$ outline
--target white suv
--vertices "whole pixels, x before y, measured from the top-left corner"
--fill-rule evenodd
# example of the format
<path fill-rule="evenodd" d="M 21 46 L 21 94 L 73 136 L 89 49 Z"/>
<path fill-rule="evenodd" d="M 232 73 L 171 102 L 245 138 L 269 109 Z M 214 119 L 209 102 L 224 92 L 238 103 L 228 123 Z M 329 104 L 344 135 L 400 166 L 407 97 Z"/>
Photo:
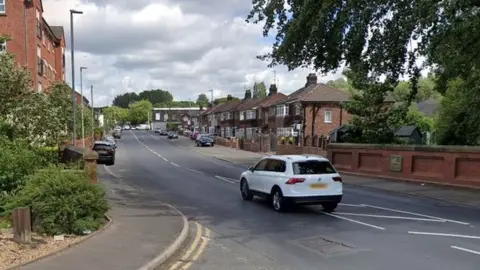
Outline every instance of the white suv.
<path fill-rule="evenodd" d="M 256 165 L 251 167 L 241 175 L 240 186 L 241 194 L 244 200 L 252 200 L 254 195 L 263 197 L 271 200 L 273 209 L 277 211 L 284 211 L 291 203 L 302 204 L 321 204 L 326 212 L 332 212 L 341 201 L 343 193 L 342 179 L 329 161 L 325 158 L 317 156 L 297 155 L 273 155 L 262 158 Z"/>

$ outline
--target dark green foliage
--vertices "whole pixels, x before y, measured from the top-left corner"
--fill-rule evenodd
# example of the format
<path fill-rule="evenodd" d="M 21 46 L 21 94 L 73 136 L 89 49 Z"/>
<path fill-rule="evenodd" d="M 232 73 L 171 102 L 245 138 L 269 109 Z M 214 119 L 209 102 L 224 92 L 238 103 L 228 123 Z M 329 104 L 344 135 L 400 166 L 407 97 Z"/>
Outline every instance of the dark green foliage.
<path fill-rule="evenodd" d="M 50 167 L 46 169 L 36 171 L 33 175 L 29 176 L 23 189 L 19 191 L 17 195 L 9 197 L 5 206 L 5 211 L 10 212 L 17 207 L 30 206 L 32 213 L 32 219 L 37 222 L 38 228 L 41 232 L 51 235 L 66 234 L 82 234 L 87 230 L 93 231 L 98 229 L 105 221 L 104 215 L 109 209 L 104 190 L 99 185 L 93 185 L 89 183 L 86 175 L 83 171 L 69 170 L 65 170 L 60 167 Z"/>

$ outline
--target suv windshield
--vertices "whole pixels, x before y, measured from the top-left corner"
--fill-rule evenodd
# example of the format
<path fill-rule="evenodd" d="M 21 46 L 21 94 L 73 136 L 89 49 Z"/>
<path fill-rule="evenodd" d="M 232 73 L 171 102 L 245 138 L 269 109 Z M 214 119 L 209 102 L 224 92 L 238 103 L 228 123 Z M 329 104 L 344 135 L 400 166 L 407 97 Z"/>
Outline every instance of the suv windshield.
<path fill-rule="evenodd" d="M 112 148 L 112 146 L 111 145 L 101 144 L 95 144 L 93 148 L 93 150 L 111 150 Z"/>
<path fill-rule="evenodd" d="M 329 174 L 336 173 L 336 172 L 332 165 L 327 161 L 314 160 L 310 160 L 308 161 L 296 162 L 292 163 L 294 175 L 298 175 L 319 174 Z"/>

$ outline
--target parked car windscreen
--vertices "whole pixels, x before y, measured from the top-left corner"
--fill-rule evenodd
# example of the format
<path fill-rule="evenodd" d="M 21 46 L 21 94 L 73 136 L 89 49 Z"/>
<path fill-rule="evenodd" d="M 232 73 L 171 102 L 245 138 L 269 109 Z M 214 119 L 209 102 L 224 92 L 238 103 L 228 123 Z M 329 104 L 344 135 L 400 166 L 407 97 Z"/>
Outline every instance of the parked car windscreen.
<path fill-rule="evenodd" d="M 292 163 L 293 169 L 294 174 L 297 175 L 320 174 L 329 174 L 336 173 L 336 172 L 332 165 L 328 161 L 314 160 L 310 160 L 306 161 L 296 162 Z"/>
<path fill-rule="evenodd" d="M 111 145 L 103 144 L 95 144 L 93 148 L 93 150 L 103 150 L 107 151 L 108 150 L 112 150 L 112 146 Z"/>

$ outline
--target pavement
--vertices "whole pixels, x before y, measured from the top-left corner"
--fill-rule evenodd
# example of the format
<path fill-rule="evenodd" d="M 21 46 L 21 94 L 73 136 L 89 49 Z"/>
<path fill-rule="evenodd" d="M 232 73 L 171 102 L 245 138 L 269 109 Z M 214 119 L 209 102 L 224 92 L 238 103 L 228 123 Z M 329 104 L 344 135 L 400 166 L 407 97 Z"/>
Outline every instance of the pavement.
<path fill-rule="evenodd" d="M 412 196 L 417 196 L 460 204 L 480 208 L 480 189 L 470 189 L 466 188 L 437 185 L 428 183 L 414 182 L 373 177 L 365 177 L 342 173 L 344 184 L 367 188 L 406 194 Z M 262 157 L 266 155 L 217 145 L 214 147 L 195 147 L 190 139 L 185 137 L 180 137 L 179 140 L 172 141 L 173 144 L 210 156 L 248 168 L 256 163 Z"/>
<path fill-rule="evenodd" d="M 413 196 L 391 190 L 346 184 L 344 188 L 344 200 L 333 214 L 324 213 L 319 206 L 298 207 L 295 211 L 284 213 L 274 212 L 267 201 L 255 198 L 253 202 L 246 202 L 241 199 L 238 179 L 246 164 L 239 164 L 222 161 L 227 155 L 219 146 L 208 148 L 197 148 L 186 138 L 173 142 L 150 132 L 142 131 L 130 131 L 124 133 L 118 144 L 118 152 L 128 153 L 129 159 L 127 163 L 118 164 L 108 168 L 127 184 L 140 190 L 146 203 L 152 198 L 175 206 L 188 217 L 192 231 L 182 250 L 159 269 L 228 269 L 235 270 L 260 269 L 385 270 L 424 269 L 447 270 L 455 269 L 476 270 L 480 264 L 480 216 L 477 208 L 443 200 L 434 200 L 417 195 Z M 232 148 L 237 158 L 245 162 L 246 154 Z M 344 174 L 344 181 L 351 184 L 355 179 Z"/>
<path fill-rule="evenodd" d="M 106 188 L 111 207 L 109 215 L 114 221 L 105 230 L 79 244 L 54 255 L 20 268 L 27 270 L 31 269 L 40 270 L 88 270 L 92 269 L 113 270 L 131 270 L 140 269 L 170 248 L 181 232 L 184 224 L 181 214 L 171 207 L 158 200 L 150 194 L 125 183 L 122 179 L 111 174 L 109 169 L 101 166 L 98 173 L 100 181 Z M 115 159 L 119 167 L 128 162 L 128 156 L 124 153 L 119 153 Z"/>

